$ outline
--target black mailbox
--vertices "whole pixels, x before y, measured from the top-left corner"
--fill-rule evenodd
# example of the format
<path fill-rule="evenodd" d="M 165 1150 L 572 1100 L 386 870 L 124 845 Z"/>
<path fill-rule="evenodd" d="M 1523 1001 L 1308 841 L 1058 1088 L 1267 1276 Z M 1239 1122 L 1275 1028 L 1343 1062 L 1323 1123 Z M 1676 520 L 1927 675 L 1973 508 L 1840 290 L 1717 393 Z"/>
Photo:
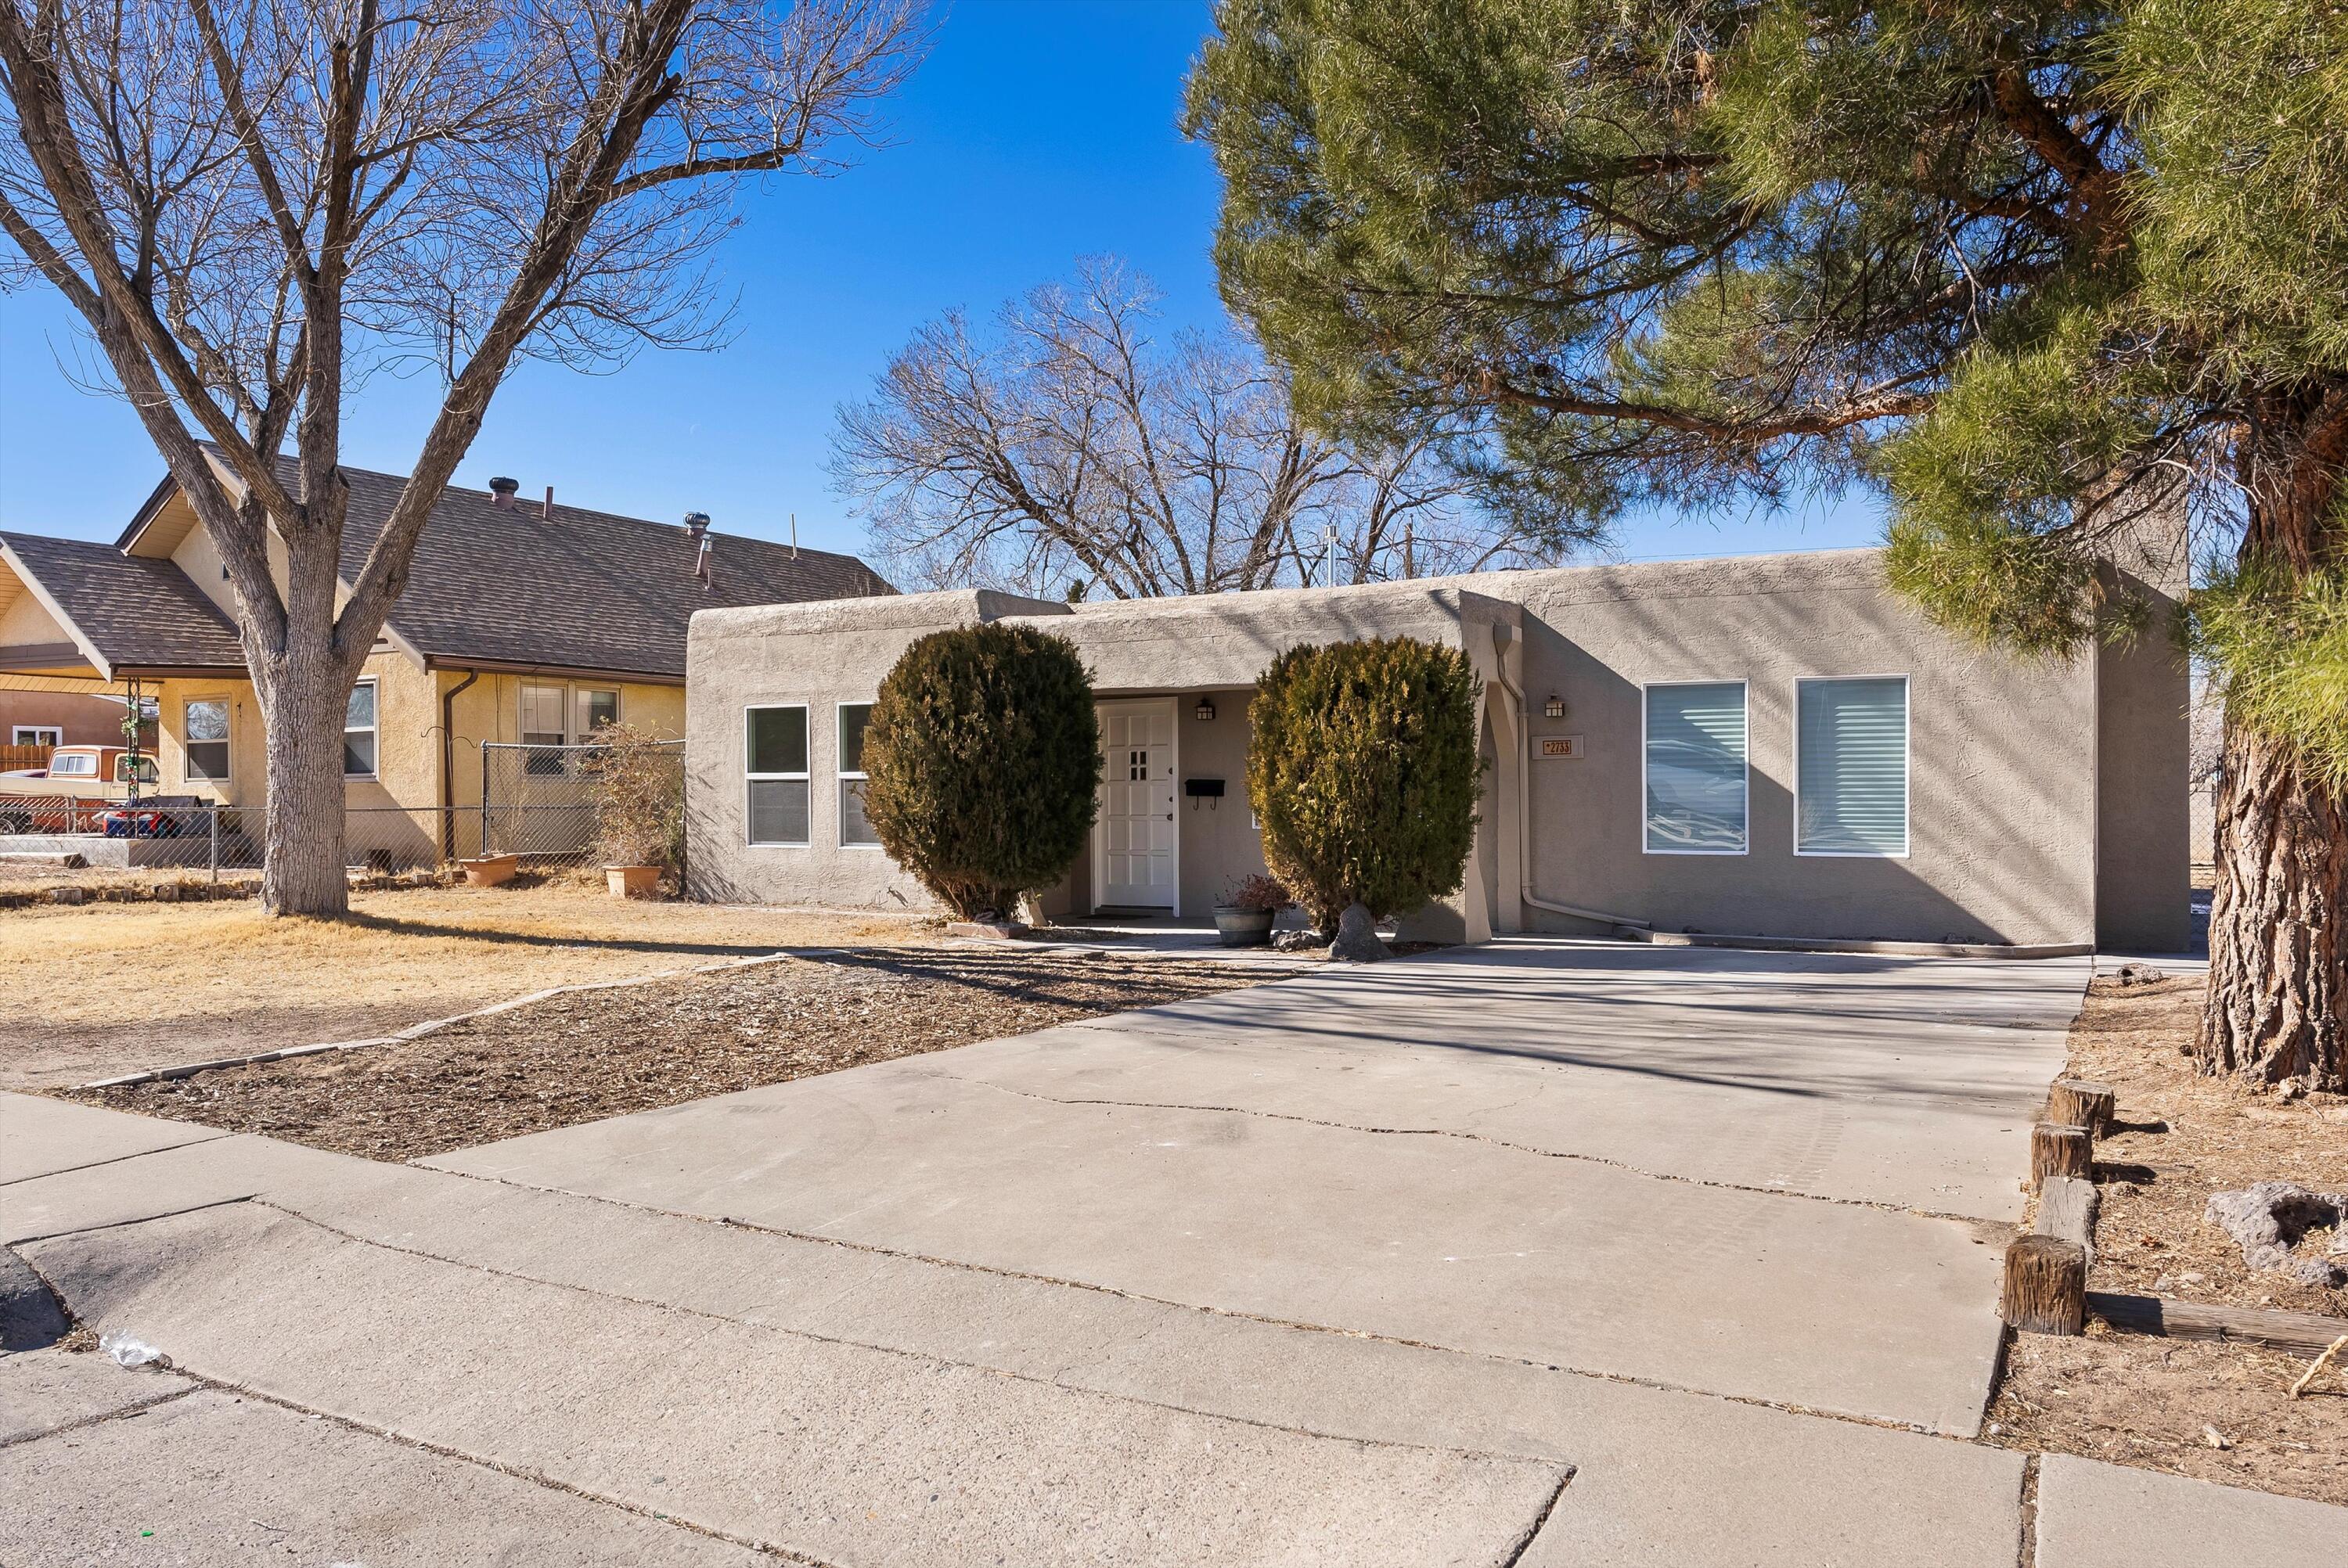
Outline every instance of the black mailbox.
<path fill-rule="evenodd" d="M 1190 798 L 1220 798 L 1225 794 L 1224 782 L 1221 778 L 1189 778 L 1184 781 L 1184 794 Z"/>

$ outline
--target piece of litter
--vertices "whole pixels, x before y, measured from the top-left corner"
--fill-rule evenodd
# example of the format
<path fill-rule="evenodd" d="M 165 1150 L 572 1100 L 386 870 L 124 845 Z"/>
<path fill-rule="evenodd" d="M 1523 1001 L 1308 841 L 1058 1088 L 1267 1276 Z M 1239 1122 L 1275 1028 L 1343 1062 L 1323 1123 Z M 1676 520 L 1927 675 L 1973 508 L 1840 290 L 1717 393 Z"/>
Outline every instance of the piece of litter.
<path fill-rule="evenodd" d="M 157 1348 L 126 1335 L 107 1334 L 100 1337 L 99 1348 L 122 1368 L 132 1368 L 150 1364 L 167 1364 L 168 1359 Z"/>
<path fill-rule="evenodd" d="M 2211 1448 L 2221 1450 L 2229 1450 L 2234 1445 L 2212 1425 L 2205 1424 L 2203 1430 L 2204 1440 Z"/>

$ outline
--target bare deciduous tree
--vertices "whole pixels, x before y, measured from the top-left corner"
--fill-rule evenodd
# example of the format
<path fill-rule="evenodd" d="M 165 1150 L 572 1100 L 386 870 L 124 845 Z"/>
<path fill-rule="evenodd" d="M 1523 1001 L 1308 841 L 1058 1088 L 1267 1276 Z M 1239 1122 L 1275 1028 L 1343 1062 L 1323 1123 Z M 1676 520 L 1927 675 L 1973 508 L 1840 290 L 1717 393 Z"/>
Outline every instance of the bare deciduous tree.
<path fill-rule="evenodd" d="M 1035 594 L 1098 590 L 1120 599 L 1194 594 L 1327 579 L 1331 528 L 1341 581 L 1512 564 L 1535 553 L 1529 544 L 1461 504 L 1464 486 L 1440 460 L 1441 435 L 1431 430 L 1361 450 L 1308 431 L 1294 415 L 1285 381 L 1240 340 L 1183 333 L 1164 345 L 1152 337 L 1157 294 L 1148 282 L 1111 260 L 1083 261 L 1071 282 L 1045 284 L 1000 311 L 992 340 L 981 341 L 959 312 L 921 328 L 878 377 L 873 399 L 842 408 L 831 466 L 867 519 L 872 545 L 908 580 L 935 586 L 983 583 Z"/>
<path fill-rule="evenodd" d="M 916 0 L 0 0 L 0 226 L 15 248 L 13 280 L 37 275 L 72 303 L 229 569 L 244 651 L 267 727 L 268 844 L 263 900 L 273 913 L 338 914 L 344 907 L 341 731 L 347 694 L 406 579 L 422 526 L 518 358 L 601 363 L 643 343 L 702 343 L 723 321 L 706 268 L 742 177 L 771 171 L 822 172 L 867 133 L 874 105 L 911 70 L 923 37 Z M 437 365 L 447 386 L 400 498 L 338 605 L 346 488 L 337 468 L 344 403 L 370 371 L 402 361 Z"/>

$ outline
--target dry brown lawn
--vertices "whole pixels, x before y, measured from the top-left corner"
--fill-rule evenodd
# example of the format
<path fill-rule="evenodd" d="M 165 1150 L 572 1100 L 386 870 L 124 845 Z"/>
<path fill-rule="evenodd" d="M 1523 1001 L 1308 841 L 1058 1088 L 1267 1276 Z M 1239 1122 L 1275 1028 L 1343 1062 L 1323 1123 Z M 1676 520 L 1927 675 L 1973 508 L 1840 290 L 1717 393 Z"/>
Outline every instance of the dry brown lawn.
<path fill-rule="evenodd" d="M 2201 979 L 2179 978 L 2137 988 L 2098 978 L 2071 1033 L 2069 1071 L 2117 1089 L 2119 1127 L 2096 1148 L 2103 1199 L 2090 1290 L 2337 1316 L 2348 1334 L 2348 1291 L 2307 1286 L 2276 1273 L 2250 1271 L 2232 1240 L 2201 1216 L 2209 1194 L 2274 1178 L 2328 1192 L 2348 1185 L 2348 1097 L 2322 1095 L 2287 1103 L 2236 1081 L 2199 1076 L 2184 1051 L 2204 994 Z M 2287 1391 L 2307 1362 L 2279 1352 L 2110 1331 L 2096 1320 L 2084 1338 L 2017 1336 L 1991 1414 L 1990 1441 L 2031 1450 L 2059 1451 L 2337 1503 L 2348 1503 L 2348 1372 L 2328 1371 L 2309 1395 L 2293 1400 Z M 2302 1253 L 2320 1253 L 2330 1237 L 2322 1232 L 2301 1242 Z"/>
<path fill-rule="evenodd" d="M 0 1088 L 69 1084 L 144 1069 L 322 1041 L 368 1037 L 554 986 L 635 976 L 798 947 L 926 941 L 930 930 L 915 921 L 681 903 L 619 901 L 583 881 L 523 886 L 401 890 L 355 895 L 347 921 L 271 920 L 251 901 L 197 904 L 96 904 L 0 912 Z"/>
<path fill-rule="evenodd" d="M 1274 979 L 1278 967 L 1186 957 L 1042 952 L 1004 946 L 864 948 L 821 958 L 741 965 L 637 984 L 579 990 L 449 1025 L 409 1040 L 209 1071 L 181 1079 L 77 1092 L 74 1097 L 116 1109 L 265 1135 L 376 1159 L 405 1160 L 633 1112 L 951 1047 Z"/>

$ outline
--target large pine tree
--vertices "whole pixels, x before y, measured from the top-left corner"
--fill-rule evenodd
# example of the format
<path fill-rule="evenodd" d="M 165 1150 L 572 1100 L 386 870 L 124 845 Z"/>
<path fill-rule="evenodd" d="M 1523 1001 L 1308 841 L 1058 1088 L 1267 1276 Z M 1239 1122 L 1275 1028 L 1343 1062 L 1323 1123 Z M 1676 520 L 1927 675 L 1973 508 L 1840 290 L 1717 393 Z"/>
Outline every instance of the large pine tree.
<path fill-rule="evenodd" d="M 1857 482 L 1889 495 L 1892 581 L 1947 626 L 2039 652 L 2139 630 L 2143 609 L 2106 563 L 2147 507 L 2187 507 L 2203 555 L 2187 617 L 2228 705 L 2209 1003 L 2199 1047 L 2208 1069 L 2348 1088 L 2348 945 L 2340 926 L 2348 875 L 2348 7 L 2329 0 L 2041 0 L 1735 4 L 1731 0 L 1224 0 L 1190 84 L 1189 127 L 1212 145 L 1227 181 L 1217 252 L 1225 289 L 1323 419 L 1344 424 L 1437 408 L 1482 424 L 1509 500 L 1591 526 L 1639 503 L 1699 504 Z"/>

